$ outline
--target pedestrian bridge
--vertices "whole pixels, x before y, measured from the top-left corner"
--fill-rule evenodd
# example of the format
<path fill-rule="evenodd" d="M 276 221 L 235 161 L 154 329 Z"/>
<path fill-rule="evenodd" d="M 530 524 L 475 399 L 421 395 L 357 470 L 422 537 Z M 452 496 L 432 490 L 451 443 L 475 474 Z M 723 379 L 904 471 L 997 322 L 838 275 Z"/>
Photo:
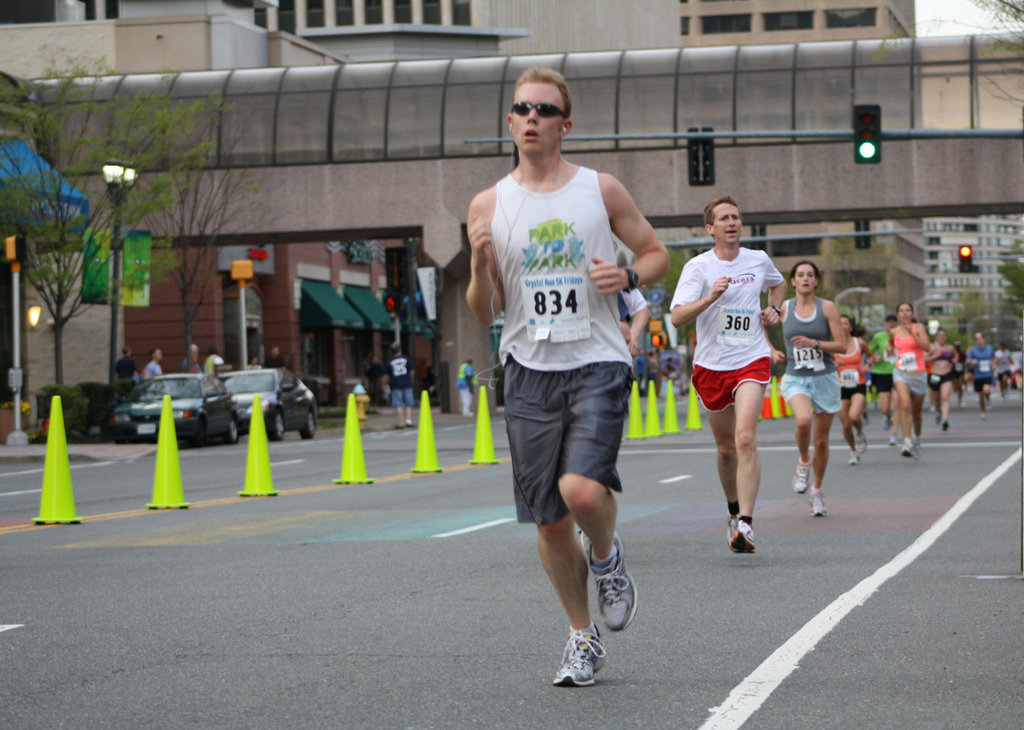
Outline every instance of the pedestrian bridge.
<path fill-rule="evenodd" d="M 212 160 L 216 168 L 249 168 L 260 187 L 262 214 L 238 233 L 259 242 L 422 236 L 424 251 L 439 266 L 448 266 L 466 252 L 461 231 L 470 197 L 509 170 L 510 142 L 503 140 L 515 79 L 532 64 L 556 68 L 566 76 L 573 91 L 573 130 L 564 147 L 571 160 L 614 173 L 631 190 L 641 210 L 658 226 L 699 225 L 704 202 L 726 192 L 739 199 L 746 222 L 785 222 L 1018 212 L 1024 209 L 1024 157 L 1021 138 L 886 139 L 879 165 L 854 165 L 852 139 L 804 139 L 781 132 L 850 129 L 854 103 L 880 103 L 884 130 L 1021 130 L 1024 71 L 1019 54 L 1000 44 L 1001 36 L 960 37 L 577 53 L 195 72 L 111 77 L 96 85 L 97 92 L 117 96 L 163 87 L 182 100 L 221 92 L 227 102 Z M 780 130 L 779 137 L 719 140 L 715 149 L 716 185 L 707 188 L 688 185 L 686 139 L 670 138 L 692 126 L 731 132 Z"/>

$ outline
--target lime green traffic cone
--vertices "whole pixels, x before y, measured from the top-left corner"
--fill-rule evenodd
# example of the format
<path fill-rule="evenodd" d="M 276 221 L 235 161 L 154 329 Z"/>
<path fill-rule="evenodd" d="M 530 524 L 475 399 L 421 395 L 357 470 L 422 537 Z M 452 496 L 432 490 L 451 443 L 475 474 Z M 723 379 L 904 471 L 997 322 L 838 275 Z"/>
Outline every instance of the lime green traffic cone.
<path fill-rule="evenodd" d="M 347 399 L 343 453 L 342 461 L 339 479 L 332 480 L 336 484 L 373 483 L 373 480 L 367 477 L 364 454 L 362 446 L 358 416 L 358 411 L 355 394 L 350 392 Z"/>
<path fill-rule="evenodd" d="M 252 496 L 277 496 L 278 492 L 274 490 L 269 455 L 265 422 L 260 396 L 257 392 L 253 398 L 248 444 L 247 461 L 244 489 L 236 494 L 243 497 Z"/>
<path fill-rule="evenodd" d="M 472 464 L 499 464 L 495 456 L 486 389 L 483 385 L 478 390 L 478 400 L 477 423 L 473 458 L 468 462 Z"/>
<path fill-rule="evenodd" d="M 687 419 L 686 430 L 703 430 L 699 412 L 699 403 L 695 389 L 691 383 L 689 389 L 689 394 L 687 412 Z"/>
<path fill-rule="evenodd" d="M 645 438 L 644 433 L 638 382 L 634 379 L 631 389 L 627 434 L 625 438 L 628 440 L 641 439 Z"/>
<path fill-rule="evenodd" d="M 664 434 L 679 434 L 680 432 L 675 401 L 673 380 L 669 379 L 667 383 L 665 412 L 664 417 Z"/>
<path fill-rule="evenodd" d="M 659 421 L 659 416 L 657 406 L 656 388 L 654 380 L 648 380 L 648 390 L 646 420 L 644 435 L 646 437 L 658 437 L 662 436 Z"/>
<path fill-rule="evenodd" d="M 418 431 L 418 438 L 416 460 L 415 466 L 411 471 L 415 473 L 441 472 L 442 470 L 439 466 L 432 422 L 428 392 L 424 390 L 421 395 L 421 407 Z"/>
<path fill-rule="evenodd" d="M 46 450 L 40 509 L 39 516 L 31 520 L 38 524 L 56 523 L 69 524 L 82 522 L 77 516 L 74 501 L 62 407 L 60 396 L 53 396 L 51 400 L 50 422 Z"/>
<path fill-rule="evenodd" d="M 184 501 L 183 488 L 177 444 L 177 437 L 170 395 L 163 395 L 162 406 L 159 424 L 157 454 L 155 466 L 152 502 L 146 505 L 151 509 L 166 509 L 187 508 L 191 504 Z"/>

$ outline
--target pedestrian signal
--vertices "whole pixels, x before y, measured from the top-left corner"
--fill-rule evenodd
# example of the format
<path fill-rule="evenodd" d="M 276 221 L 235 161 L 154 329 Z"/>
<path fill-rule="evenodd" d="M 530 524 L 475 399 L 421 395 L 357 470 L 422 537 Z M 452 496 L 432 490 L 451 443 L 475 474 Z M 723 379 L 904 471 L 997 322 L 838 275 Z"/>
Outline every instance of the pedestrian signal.
<path fill-rule="evenodd" d="M 879 105 L 871 104 L 867 105 L 855 105 L 853 116 L 854 140 L 854 160 L 856 164 L 879 164 L 881 156 L 881 114 Z"/>
<path fill-rule="evenodd" d="M 26 240 L 24 235 L 18 234 L 5 237 L 5 257 L 12 262 L 21 262 L 25 260 L 26 252 Z"/>
<path fill-rule="evenodd" d="M 651 343 L 652 347 L 659 348 L 664 348 L 667 344 L 667 335 L 663 333 L 651 334 Z"/>
<path fill-rule="evenodd" d="M 397 306 L 397 300 L 395 296 L 391 294 L 387 294 L 384 299 L 384 305 L 387 312 L 392 313 L 396 312 Z"/>
<path fill-rule="evenodd" d="M 689 181 L 690 186 L 709 186 L 714 184 L 715 177 L 714 162 L 714 137 L 696 138 L 691 137 L 687 141 Z M 710 133 L 714 131 L 712 127 L 690 127 L 688 133 Z"/>

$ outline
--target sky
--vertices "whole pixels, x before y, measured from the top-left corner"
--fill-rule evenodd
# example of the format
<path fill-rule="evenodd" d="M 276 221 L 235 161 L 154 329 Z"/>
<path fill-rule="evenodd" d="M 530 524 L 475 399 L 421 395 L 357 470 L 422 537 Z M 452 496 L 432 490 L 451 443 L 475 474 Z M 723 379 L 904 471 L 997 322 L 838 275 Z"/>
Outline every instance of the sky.
<path fill-rule="evenodd" d="M 915 7 L 917 33 L 919 37 L 975 34 L 997 30 L 988 14 L 983 11 L 971 0 L 916 0 Z"/>

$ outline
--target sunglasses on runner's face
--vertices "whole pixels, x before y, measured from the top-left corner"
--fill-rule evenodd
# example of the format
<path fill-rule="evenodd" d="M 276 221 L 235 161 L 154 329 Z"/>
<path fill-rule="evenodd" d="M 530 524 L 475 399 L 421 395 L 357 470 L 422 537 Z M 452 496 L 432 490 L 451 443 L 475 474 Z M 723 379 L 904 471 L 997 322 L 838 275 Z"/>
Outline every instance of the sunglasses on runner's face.
<path fill-rule="evenodd" d="M 551 117 L 558 116 L 565 117 L 565 112 L 557 106 L 547 103 L 534 103 L 521 101 L 513 103 L 512 108 L 513 113 L 522 116 L 528 116 L 531 109 L 535 109 L 540 117 Z"/>

